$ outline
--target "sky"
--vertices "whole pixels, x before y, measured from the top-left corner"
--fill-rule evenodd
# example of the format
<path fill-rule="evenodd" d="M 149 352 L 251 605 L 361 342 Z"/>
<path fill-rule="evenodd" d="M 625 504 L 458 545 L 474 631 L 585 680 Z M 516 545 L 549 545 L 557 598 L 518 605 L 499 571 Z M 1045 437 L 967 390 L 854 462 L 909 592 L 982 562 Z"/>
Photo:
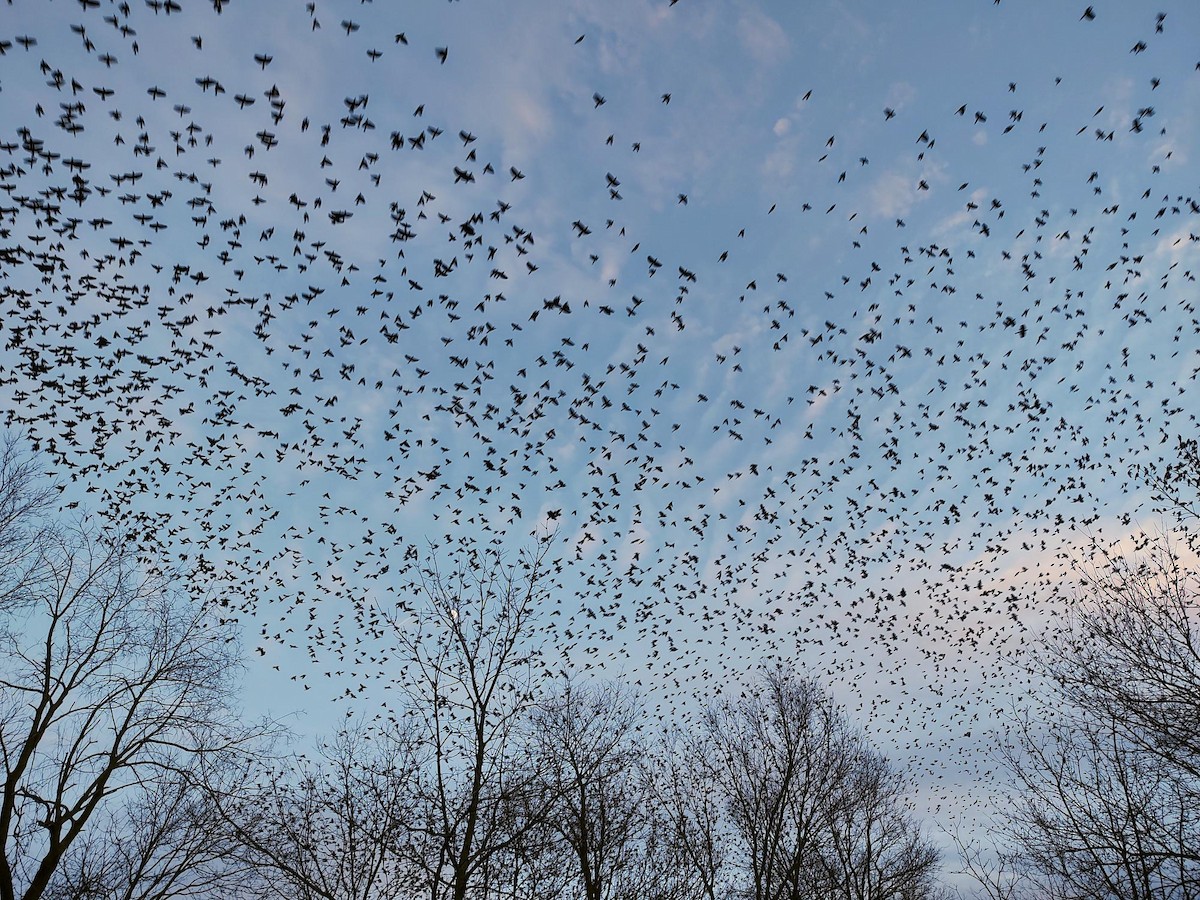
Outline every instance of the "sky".
<path fill-rule="evenodd" d="M 1142 467 L 1161 465 L 1197 427 L 1196 201 L 1200 10 L 1193 3 L 893 2 L 734 3 L 706 0 L 335 2 L 12 0 L 0 9 L 0 410 L 42 450 L 63 482 L 62 505 L 124 522 L 225 606 L 247 636 L 247 705 L 316 732 L 344 712 L 386 706 L 399 677 L 378 615 L 408 599 L 413 562 L 456 546 L 498 546 L 513 558 L 539 534 L 553 533 L 553 591 L 538 633 L 562 669 L 639 684 L 650 716 L 670 720 L 780 660 L 820 677 L 886 754 L 913 775 L 918 808 L 942 835 L 995 810 L 1005 717 L 1034 698 L 1027 654 L 1077 600 L 1072 572 L 1096 546 L 1125 547 L 1141 529 L 1171 528 L 1147 490 Z"/>

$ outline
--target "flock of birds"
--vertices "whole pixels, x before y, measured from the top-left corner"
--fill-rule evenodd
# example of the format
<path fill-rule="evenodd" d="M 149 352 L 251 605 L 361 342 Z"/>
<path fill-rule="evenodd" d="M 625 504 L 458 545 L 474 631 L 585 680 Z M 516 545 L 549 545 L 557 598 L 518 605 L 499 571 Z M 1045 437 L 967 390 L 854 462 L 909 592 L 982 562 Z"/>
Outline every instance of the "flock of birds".
<path fill-rule="evenodd" d="M 1010 686 L 1024 681 L 1020 652 L 1061 611 L 1072 570 L 1092 537 L 1115 541 L 1148 520 L 1138 473 L 1166 461 L 1197 426 L 1196 196 L 1169 125 L 1191 116 L 1200 66 L 1169 45 L 1175 13 L 1150 13 L 1105 65 L 1129 78 L 1127 96 L 1084 107 L 1024 71 L 998 86 L 999 101 L 931 110 L 880 97 L 874 123 L 907 179 L 904 205 L 871 204 L 864 186 L 885 161 L 845 134 L 795 134 L 792 185 L 745 222 L 728 222 L 714 187 L 649 167 L 682 138 L 669 123 L 691 101 L 687 72 L 635 99 L 662 127 L 626 132 L 613 107 L 634 103 L 616 75 L 572 82 L 556 97 L 585 156 L 541 166 L 469 118 L 437 81 L 457 66 L 503 67 L 505 58 L 464 60 L 453 39 L 398 26 L 387 4 L 315 2 L 270 11 L 223 0 L 66 0 L 0 15 L 0 393 L 6 428 L 22 430 L 64 480 L 63 508 L 90 510 L 131 530 L 151 557 L 193 573 L 189 584 L 242 626 L 268 683 L 320 689 L 341 704 L 384 704 L 397 673 L 385 612 L 411 598 L 414 565 L 486 545 L 512 553 L 551 533 L 550 605 L 539 618 L 550 664 L 636 681 L 659 717 L 770 659 L 792 659 L 834 683 L 893 752 L 957 783 Z M 1006 172 L 975 171 L 971 149 L 987 139 Z M 806 270 L 805 241 L 838 272 L 819 282 Z M 606 38 L 586 32 L 564 36 L 564 51 L 585 55 Z M 703 4 L 663 2 L 653 12 L 685 24 Z M 347 84 L 314 83 L 306 60 L 321 60 Z M 1074 24 L 1082 43 L 1105 11 L 1089 6 Z M 822 104 L 821 85 L 800 92 L 797 116 Z M 474 13 L 465 2 L 450 8 L 468 30 Z M 397 86 L 430 85 L 427 100 Z"/>

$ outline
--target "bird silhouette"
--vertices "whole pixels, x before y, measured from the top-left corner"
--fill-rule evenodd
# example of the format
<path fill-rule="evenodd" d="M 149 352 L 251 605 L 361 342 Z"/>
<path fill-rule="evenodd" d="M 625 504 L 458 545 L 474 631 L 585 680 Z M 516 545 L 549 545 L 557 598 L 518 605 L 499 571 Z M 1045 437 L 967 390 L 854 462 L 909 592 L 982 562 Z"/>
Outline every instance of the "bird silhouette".
<path fill-rule="evenodd" d="M 558 8 L 463 17 L 457 3 L 420 15 L 369 2 L 336 27 L 320 28 L 315 4 L 290 10 L 155 3 L 82 5 L 63 18 L 17 10 L 0 39 L 6 86 L 0 94 L 0 409 L 60 477 L 63 510 L 94 510 L 186 578 L 181 588 L 245 632 L 261 692 L 324 681 L 382 709 L 401 675 L 387 615 L 411 601 L 429 545 L 460 560 L 484 546 L 511 554 L 536 534 L 554 533 L 537 641 L 561 665 L 639 677 L 666 721 L 758 666 L 789 659 L 817 667 L 913 765 L 966 784 L 972 762 L 946 749 L 980 741 L 999 696 L 1018 698 L 1032 638 L 1062 620 L 1073 569 L 1091 538 L 1127 542 L 1153 503 L 1142 477 L 1196 431 L 1195 191 L 1181 150 L 1192 138 L 1187 95 L 1197 63 L 1182 56 L 1178 7 L 1126 27 L 1102 11 L 993 9 L 999 36 L 1037 27 L 1063 51 L 1050 60 L 987 45 L 971 78 L 935 48 L 938 22 L 914 11 L 911 53 L 888 56 L 890 85 L 844 67 L 819 45 L 803 72 L 780 50 L 735 71 L 718 36 L 754 37 L 732 10 L 678 4 L 661 26 L 582 26 Z M 803 87 L 786 97 L 762 88 L 768 70 Z M 779 39 L 808 40 L 779 16 Z"/>

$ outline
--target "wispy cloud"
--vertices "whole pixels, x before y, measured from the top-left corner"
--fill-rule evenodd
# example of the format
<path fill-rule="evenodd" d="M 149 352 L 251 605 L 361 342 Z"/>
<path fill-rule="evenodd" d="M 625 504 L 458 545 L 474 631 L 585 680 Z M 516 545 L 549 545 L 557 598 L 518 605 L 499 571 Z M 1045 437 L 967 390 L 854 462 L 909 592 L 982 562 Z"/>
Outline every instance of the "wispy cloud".
<path fill-rule="evenodd" d="M 736 26 L 739 40 L 744 48 L 757 63 L 772 64 L 782 61 L 790 47 L 790 41 L 779 23 L 757 7 L 747 7 L 742 11 Z"/>

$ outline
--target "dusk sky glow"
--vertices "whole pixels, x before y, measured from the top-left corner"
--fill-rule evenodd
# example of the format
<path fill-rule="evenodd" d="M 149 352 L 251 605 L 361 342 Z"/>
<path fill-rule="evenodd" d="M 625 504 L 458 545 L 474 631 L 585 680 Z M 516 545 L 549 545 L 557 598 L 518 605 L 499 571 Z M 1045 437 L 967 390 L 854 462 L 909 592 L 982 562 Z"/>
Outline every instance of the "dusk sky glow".
<path fill-rule="evenodd" d="M 547 668 L 635 682 L 651 716 L 669 723 L 781 659 L 823 680 L 880 749 L 917 781 L 916 806 L 938 840 L 987 818 L 1002 797 L 993 754 L 1031 690 L 1025 652 L 1064 618 L 1090 547 L 1129 547 L 1140 530 L 1169 529 L 1140 474 L 1197 434 L 1200 6 L 1192 2 L 1063 4 L 1029 0 L 723 2 L 719 0 L 153 1 L 10 0 L 0 8 L 0 401 L 8 427 L 25 432 L 63 483 L 61 504 L 131 526 L 245 629 L 247 709 L 284 718 L 302 733 L 386 708 L 399 675 L 382 618 L 410 598 L 413 561 L 462 542 L 519 550 L 553 531 L 553 606 L 538 613 Z"/>

